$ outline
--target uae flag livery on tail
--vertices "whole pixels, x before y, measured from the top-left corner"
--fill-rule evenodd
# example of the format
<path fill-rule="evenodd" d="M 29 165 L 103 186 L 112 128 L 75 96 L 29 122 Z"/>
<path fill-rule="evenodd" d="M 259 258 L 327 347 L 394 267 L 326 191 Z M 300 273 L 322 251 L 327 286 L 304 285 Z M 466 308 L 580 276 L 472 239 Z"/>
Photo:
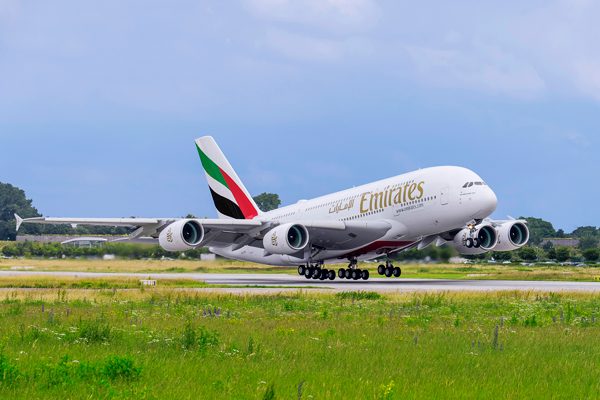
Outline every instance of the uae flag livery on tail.
<path fill-rule="evenodd" d="M 251 219 L 255 217 L 259 214 L 259 209 L 251 197 L 238 176 L 212 137 L 206 136 L 196 140 L 196 145 L 206 176 L 211 194 L 220 218 L 247 219 Z"/>

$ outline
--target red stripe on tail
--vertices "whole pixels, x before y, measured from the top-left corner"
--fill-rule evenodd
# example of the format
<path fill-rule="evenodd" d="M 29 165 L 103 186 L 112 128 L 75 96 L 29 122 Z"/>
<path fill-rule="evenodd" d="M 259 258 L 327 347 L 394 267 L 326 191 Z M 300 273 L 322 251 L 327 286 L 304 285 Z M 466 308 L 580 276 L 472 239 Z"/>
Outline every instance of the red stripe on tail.
<path fill-rule="evenodd" d="M 245 193 L 242 190 L 235 182 L 223 169 L 219 168 L 226 182 L 228 187 L 231 191 L 238 205 L 242 211 L 246 219 L 252 219 L 258 215 L 258 210 L 256 210 L 252 203 L 247 197 Z"/>

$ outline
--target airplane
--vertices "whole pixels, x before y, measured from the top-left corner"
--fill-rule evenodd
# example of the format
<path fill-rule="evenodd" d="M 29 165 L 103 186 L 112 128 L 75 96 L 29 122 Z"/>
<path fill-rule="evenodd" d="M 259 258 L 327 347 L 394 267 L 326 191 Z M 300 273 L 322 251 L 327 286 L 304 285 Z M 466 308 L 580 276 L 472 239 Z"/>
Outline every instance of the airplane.
<path fill-rule="evenodd" d="M 378 274 L 388 278 L 401 276 L 401 269 L 393 265 L 390 254 L 414 248 L 421 250 L 431 245 L 454 247 L 461 255 L 475 255 L 493 251 L 511 251 L 523 247 L 529 240 L 529 230 L 525 220 L 494 220 L 489 217 L 497 207 L 497 196 L 480 176 L 465 167 L 445 166 L 422 169 L 309 200 L 301 200 L 294 204 L 267 212 L 261 211 L 213 138 L 205 135 L 195 141 L 218 217 L 214 219 L 180 218 L 60 218 L 40 217 L 23 219 L 16 215 L 17 232 L 23 223 L 105 226 L 116 226 L 132 228 L 128 240 L 144 238 L 158 244 L 167 251 L 182 252 L 205 246 L 213 253 L 226 258 L 277 266 L 297 266 L 298 274 L 308 279 L 323 280 L 347 279 L 356 281 L 369 279 L 369 270 L 359 268 L 359 261 L 386 259 L 377 269 Z M 335 271 L 326 266 L 348 261 L 348 266 Z"/>

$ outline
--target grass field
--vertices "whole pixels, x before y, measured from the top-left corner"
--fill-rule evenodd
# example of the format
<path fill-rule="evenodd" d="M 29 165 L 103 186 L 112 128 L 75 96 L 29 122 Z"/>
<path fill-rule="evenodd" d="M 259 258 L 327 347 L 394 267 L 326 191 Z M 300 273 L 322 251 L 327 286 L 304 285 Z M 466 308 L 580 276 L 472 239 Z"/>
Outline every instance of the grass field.
<path fill-rule="evenodd" d="M 261 296 L 233 296 L 164 289 L 131 290 L 85 290 L 79 289 L 27 290 L 13 289 L 2 292 L 0 307 L 0 399 L 90 398 L 185 399 L 302 399 L 509 398 L 596 398 L 600 392 L 600 320 L 600 299 L 599 295 L 504 293 L 470 294 L 400 294 L 385 296 L 362 292 L 331 295 L 303 293 Z"/>
<path fill-rule="evenodd" d="M 186 260 L 116 260 L 112 261 L 96 260 L 82 260 L 2 259 L 0 263 L 0 270 L 21 269 L 44 271 L 112 272 L 153 273 L 167 272 L 172 273 L 194 272 L 201 273 L 273 273 L 296 274 L 296 267 L 275 267 L 243 262 L 224 260 L 218 260 L 213 262 Z M 445 264 L 398 264 L 402 269 L 404 278 L 466 279 L 546 280 L 596 281 L 600 280 L 600 268 L 596 267 L 551 266 L 533 266 L 486 264 L 481 265 Z M 376 263 L 362 263 L 361 267 L 370 269 L 372 274 L 376 274 Z M 334 268 L 346 266 L 340 265 Z"/>

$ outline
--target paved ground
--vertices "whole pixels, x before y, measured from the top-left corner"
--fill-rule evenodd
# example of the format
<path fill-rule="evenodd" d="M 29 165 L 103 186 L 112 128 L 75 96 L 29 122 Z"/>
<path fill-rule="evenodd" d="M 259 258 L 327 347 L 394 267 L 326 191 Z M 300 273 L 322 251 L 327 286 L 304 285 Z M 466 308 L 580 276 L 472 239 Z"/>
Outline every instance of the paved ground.
<path fill-rule="evenodd" d="M 569 291 L 600 292 L 600 282 L 569 282 L 547 281 L 516 281 L 494 280 L 453 280 L 429 279 L 376 278 L 365 281 L 353 281 L 337 279 L 333 281 L 308 280 L 304 277 L 281 274 L 219 274 L 185 273 L 139 274 L 125 273 L 55 272 L 21 271 L 0 271 L 0 277 L 31 276 L 82 277 L 94 278 L 109 277 L 132 277 L 142 279 L 191 279 L 201 280 L 209 284 L 240 286 L 244 291 L 269 292 L 258 288 L 247 288 L 247 286 L 258 286 L 268 288 L 292 287 L 343 290 L 400 291 L 490 291 L 509 290 L 532 291 Z"/>

